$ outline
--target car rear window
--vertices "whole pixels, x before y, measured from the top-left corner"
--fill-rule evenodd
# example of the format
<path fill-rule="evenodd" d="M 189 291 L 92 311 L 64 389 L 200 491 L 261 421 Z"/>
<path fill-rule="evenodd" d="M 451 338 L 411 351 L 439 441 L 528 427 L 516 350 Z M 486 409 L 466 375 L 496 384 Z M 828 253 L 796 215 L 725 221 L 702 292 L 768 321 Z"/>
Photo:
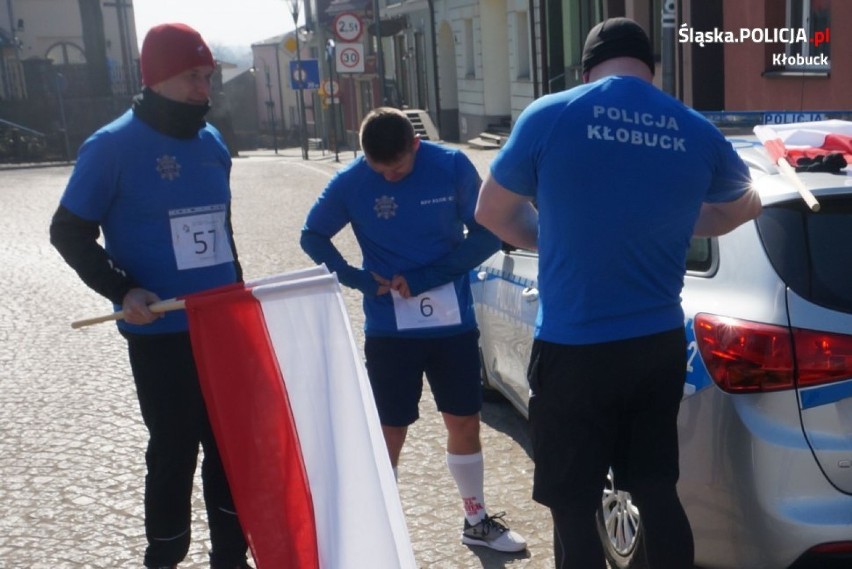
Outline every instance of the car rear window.
<path fill-rule="evenodd" d="M 811 212 L 802 201 L 766 207 L 756 222 L 770 261 L 778 274 L 788 286 L 800 296 L 816 304 L 844 312 L 852 312 L 852 198 L 846 196 L 820 199 L 820 213 Z"/>

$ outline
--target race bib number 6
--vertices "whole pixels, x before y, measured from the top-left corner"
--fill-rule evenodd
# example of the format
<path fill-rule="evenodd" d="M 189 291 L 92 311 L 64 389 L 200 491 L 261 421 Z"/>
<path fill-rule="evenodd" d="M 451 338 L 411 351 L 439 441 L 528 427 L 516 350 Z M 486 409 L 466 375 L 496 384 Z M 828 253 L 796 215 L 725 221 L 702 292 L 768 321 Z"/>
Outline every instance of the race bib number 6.
<path fill-rule="evenodd" d="M 222 204 L 208 206 L 170 210 L 169 213 L 173 245 L 178 270 L 191 269 L 212 266 L 233 261 L 233 254 L 226 231 L 226 206 Z"/>
<path fill-rule="evenodd" d="M 448 283 L 408 299 L 402 297 L 395 291 L 391 291 L 398 330 L 457 325 L 461 323 L 460 311 L 458 301 L 453 283 Z"/>

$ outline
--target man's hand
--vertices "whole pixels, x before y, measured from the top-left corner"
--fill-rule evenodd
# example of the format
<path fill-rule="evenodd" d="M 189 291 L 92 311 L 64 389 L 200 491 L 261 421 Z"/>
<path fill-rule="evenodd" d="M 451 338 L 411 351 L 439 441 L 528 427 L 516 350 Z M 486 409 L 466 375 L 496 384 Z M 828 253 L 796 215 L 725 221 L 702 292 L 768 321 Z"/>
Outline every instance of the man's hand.
<path fill-rule="evenodd" d="M 412 297 L 411 292 L 407 281 L 404 276 L 400 275 L 395 275 L 392 279 L 390 283 L 390 288 L 398 292 L 400 296 L 406 299 Z"/>
<path fill-rule="evenodd" d="M 141 325 L 149 324 L 155 320 L 163 317 L 164 313 L 155 313 L 150 311 L 148 306 L 161 300 L 156 294 L 147 290 L 140 288 L 133 288 L 125 296 L 122 303 L 123 319 L 127 322 L 132 324 Z"/>
<path fill-rule="evenodd" d="M 376 297 L 384 294 L 388 294 L 391 288 L 392 288 L 391 281 L 374 272 L 370 271 L 373 278 L 378 284 L 379 286 L 376 292 Z"/>

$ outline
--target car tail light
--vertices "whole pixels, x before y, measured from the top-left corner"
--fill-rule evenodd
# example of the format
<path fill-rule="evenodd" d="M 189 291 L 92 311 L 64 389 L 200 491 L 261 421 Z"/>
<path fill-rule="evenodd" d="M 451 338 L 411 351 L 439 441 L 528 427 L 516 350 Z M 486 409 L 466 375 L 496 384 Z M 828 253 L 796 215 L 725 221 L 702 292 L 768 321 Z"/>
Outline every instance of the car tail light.
<path fill-rule="evenodd" d="M 793 329 L 793 336 L 795 344 L 798 384 L 801 388 L 846 379 L 852 377 L 852 336 L 800 329 Z"/>
<path fill-rule="evenodd" d="M 699 351 L 712 379 L 723 390 L 733 393 L 764 392 L 818 385 L 852 377 L 852 336 L 800 329 L 791 330 L 787 327 L 753 322 L 706 314 L 697 314 L 694 320 L 694 330 Z"/>
<path fill-rule="evenodd" d="M 834 555 L 839 554 L 847 554 L 852 553 L 852 541 L 845 541 L 841 542 L 831 542 L 818 545 L 808 550 L 809 553 Z"/>

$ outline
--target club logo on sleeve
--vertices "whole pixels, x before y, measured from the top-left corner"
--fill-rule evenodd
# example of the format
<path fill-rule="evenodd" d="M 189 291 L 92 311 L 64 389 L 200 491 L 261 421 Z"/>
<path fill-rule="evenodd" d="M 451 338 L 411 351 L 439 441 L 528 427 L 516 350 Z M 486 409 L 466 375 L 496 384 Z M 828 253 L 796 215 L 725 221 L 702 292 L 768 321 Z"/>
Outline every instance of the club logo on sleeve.
<path fill-rule="evenodd" d="M 161 177 L 161 178 L 169 180 L 176 180 L 180 175 L 180 171 L 181 167 L 174 156 L 164 155 L 157 159 L 157 170 Z"/>
<path fill-rule="evenodd" d="M 384 195 L 375 200 L 374 210 L 376 211 L 377 217 L 384 219 L 389 219 L 395 215 L 398 207 L 393 196 L 388 196 Z"/>

